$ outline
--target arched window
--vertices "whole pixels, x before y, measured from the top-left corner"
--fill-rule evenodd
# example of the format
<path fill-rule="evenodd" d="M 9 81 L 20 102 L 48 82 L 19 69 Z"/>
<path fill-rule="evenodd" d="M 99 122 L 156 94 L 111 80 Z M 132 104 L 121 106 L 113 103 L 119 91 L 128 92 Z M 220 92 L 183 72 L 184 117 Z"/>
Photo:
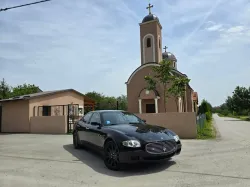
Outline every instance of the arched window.
<path fill-rule="evenodd" d="M 147 46 L 148 48 L 151 47 L 151 38 L 147 38 Z"/>

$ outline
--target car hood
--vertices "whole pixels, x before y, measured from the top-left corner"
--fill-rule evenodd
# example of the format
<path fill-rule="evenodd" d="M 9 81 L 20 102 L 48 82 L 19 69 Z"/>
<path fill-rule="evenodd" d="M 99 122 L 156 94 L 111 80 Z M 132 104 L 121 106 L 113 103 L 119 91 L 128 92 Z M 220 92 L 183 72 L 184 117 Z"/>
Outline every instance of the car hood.
<path fill-rule="evenodd" d="M 135 138 L 141 141 L 149 142 L 154 141 L 162 141 L 166 140 L 173 139 L 173 137 L 172 135 L 168 133 L 168 129 L 158 126 L 146 124 L 121 124 L 117 125 L 109 126 L 109 128 L 120 132 L 130 137 Z"/>

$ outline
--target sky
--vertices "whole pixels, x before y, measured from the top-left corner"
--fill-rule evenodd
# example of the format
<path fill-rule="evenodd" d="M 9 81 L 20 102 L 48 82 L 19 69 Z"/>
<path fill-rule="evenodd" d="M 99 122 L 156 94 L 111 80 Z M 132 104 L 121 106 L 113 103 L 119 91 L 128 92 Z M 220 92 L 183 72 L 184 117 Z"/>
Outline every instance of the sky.
<path fill-rule="evenodd" d="M 63 0 L 53 0 L 48 2 L 16 9 L 0 12 L 0 79 L 4 78 L 12 86 L 25 83 L 38 85 L 43 91 L 73 88 L 83 93 L 94 91 L 110 96 L 118 96 L 126 93 L 126 82 L 132 72 L 141 64 L 140 53 L 139 24 L 148 13 L 146 9 L 149 2 L 148 0 Z M 168 46 L 168 51 L 173 53 L 177 59 L 178 70 L 188 75 L 191 80 L 190 84 L 193 89 L 198 92 L 199 100 L 205 99 L 215 106 L 222 104 L 233 91 L 236 86 L 250 86 L 250 18 L 250 0 L 244 0 L 154 0 L 150 0 L 153 5 L 152 12 L 158 17 L 162 26 L 163 46 Z M 0 0 L 0 8 L 33 2 L 32 0 Z"/>

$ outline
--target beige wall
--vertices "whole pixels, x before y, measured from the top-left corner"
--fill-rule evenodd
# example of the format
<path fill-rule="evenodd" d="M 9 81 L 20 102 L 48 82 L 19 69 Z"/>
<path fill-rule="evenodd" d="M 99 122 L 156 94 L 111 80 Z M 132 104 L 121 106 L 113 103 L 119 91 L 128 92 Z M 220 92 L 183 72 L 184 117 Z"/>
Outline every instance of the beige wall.
<path fill-rule="evenodd" d="M 168 113 L 148 114 L 135 114 L 142 119 L 146 120 L 148 124 L 158 125 L 164 127 L 165 127 L 173 131 L 182 138 L 185 139 L 194 139 L 197 137 L 196 118 L 195 113 L 187 112 L 183 113 L 172 112 Z"/>
<path fill-rule="evenodd" d="M 46 96 L 41 97 L 37 98 L 31 99 L 29 105 L 30 117 L 34 116 L 34 106 L 35 108 L 35 116 L 38 116 L 38 106 L 49 105 L 67 105 L 72 103 L 74 104 L 78 104 L 84 106 L 84 100 L 83 96 L 71 91 L 67 92 L 64 92 Z M 55 112 L 53 110 L 56 108 L 54 106 L 51 110 L 52 114 Z M 67 115 L 67 107 L 65 107 L 65 115 Z M 60 114 L 62 114 L 62 107 L 60 107 Z M 40 117 L 41 115 L 42 107 L 40 110 Z"/>
<path fill-rule="evenodd" d="M 2 102 L 2 132 L 7 132 L 16 133 L 16 132 L 20 133 L 24 133 L 29 132 L 29 101 L 25 100 L 22 100 L 18 101 Z"/>
<path fill-rule="evenodd" d="M 67 133 L 67 116 L 39 116 L 37 117 L 31 117 L 30 120 L 30 132 L 33 133 L 53 134 L 63 134 Z"/>

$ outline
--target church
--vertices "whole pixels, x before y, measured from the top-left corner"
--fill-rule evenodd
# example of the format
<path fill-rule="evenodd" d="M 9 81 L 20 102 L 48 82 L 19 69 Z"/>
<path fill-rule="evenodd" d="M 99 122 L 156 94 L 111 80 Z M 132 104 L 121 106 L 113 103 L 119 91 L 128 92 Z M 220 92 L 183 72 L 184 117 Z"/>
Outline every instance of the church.
<path fill-rule="evenodd" d="M 156 66 L 160 66 L 159 61 L 160 63 L 163 59 L 167 59 L 171 60 L 172 72 L 174 74 L 187 77 L 188 76 L 178 71 L 177 64 L 177 59 L 173 53 L 167 51 L 167 47 L 162 48 L 162 26 L 158 17 L 150 12 L 153 5 L 149 4 L 147 8 L 149 10 L 149 14 L 145 16 L 140 24 L 140 37 L 141 59 L 141 65 L 136 69 L 132 73 L 128 79 L 126 83 L 127 87 L 128 111 L 134 113 L 140 114 L 145 113 L 156 113 L 175 112 L 197 112 L 198 98 L 197 92 L 192 89 L 188 83 L 186 90 L 185 96 L 182 98 L 178 98 L 178 102 L 177 105 L 175 99 L 171 96 L 167 98 L 167 102 L 164 102 L 164 90 L 161 84 L 157 83 L 155 90 L 146 90 L 147 84 L 144 77 L 149 75 L 153 72 L 152 67 Z"/>

